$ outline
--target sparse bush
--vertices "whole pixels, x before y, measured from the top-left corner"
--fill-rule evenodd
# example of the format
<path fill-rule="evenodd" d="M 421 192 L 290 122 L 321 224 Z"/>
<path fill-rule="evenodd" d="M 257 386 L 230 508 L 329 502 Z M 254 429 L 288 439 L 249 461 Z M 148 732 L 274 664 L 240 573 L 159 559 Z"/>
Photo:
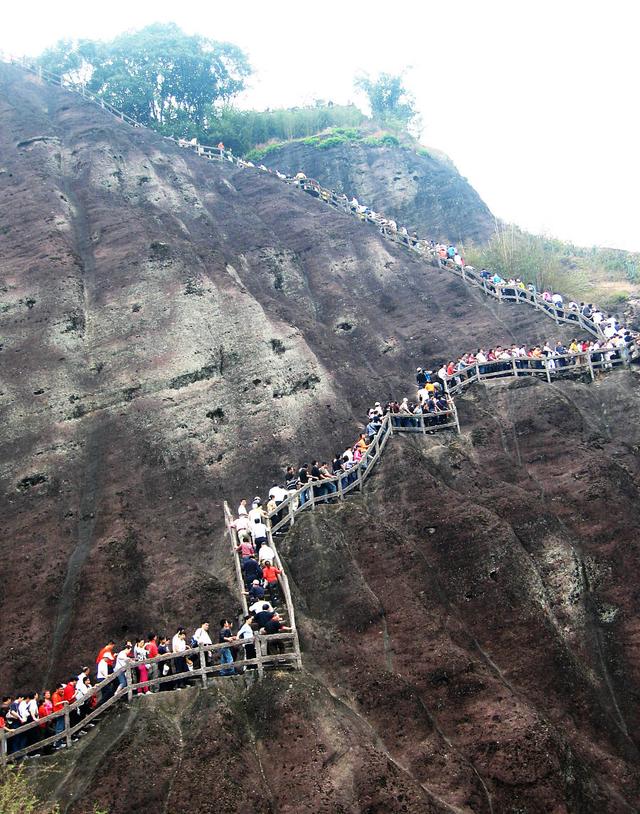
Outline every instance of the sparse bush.
<path fill-rule="evenodd" d="M 388 147 L 390 146 L 395 147 L 400 145 L 400 141 L 396 136 L 386 133 L 381 136 L 370 136 L 364 139 L 363 144 L 364 142 L 367 146 L 380 147 Z"/>
<path fill-rule="evenodd" d="M 495 234 L 485 246 L 464 246 L 465 261 L 478 268 L 485 268 L 497 271 L 503 277 L 518 277 L 527 283 L 533 283 L 539 289 L 549 288 L 560 291 L 577 300 L 606 301 L 613 305 L 622 303 L 628 296 L 622 291 L 609 294 L 609 285 L 605 285 L 602 290 L 598 290 L 598 283 L 604 281 L 626 280 L 632 282 L 640 282 L 640 255 L 623 251 L 596 247 L 585 248 L 547 236 L 530 234 L 512 225 L 497 223 Z"/>
<path fill-rule="evenodd" d="M 22 766 L 17 767 L 9 766 L 0 770 L 0 814 L 59 814 L 59 808 L 57 804 L 44 803 L 39 800 L 33 792 L 28 782 Z"/>

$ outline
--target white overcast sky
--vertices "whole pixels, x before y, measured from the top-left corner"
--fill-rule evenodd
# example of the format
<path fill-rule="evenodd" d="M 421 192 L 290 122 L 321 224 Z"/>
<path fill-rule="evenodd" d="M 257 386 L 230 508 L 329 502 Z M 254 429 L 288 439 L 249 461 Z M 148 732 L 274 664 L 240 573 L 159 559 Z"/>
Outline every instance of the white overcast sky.
<path fill-rule="evenodd" d="M 126 29 L 158 21 L 174 21 L 186 31 L 236 43 L 246 51 L 256 72 L 244 101 L 258 107 L 302 104 L 320 98 L 341 102 L 356 100 L 351 81 L 357 72 L 397 72 L 411 65 L 406 81 L 416 98 L 424 123 L 423 142 L 447 152 L 497 216 L 534 231 L 541 231 L 586 245 L 599 244 L 640 251 L 638 65 L 640 5 L 630 0 L 553 0 L 508 0 L 437 0 L 351 2 L 274 0 L 269 3 L 179 2 L 136 0 L 36 2 L 5 7 L 0 28 L 0 51 L 33 55 L 62 37 L 109 38 Z"/>

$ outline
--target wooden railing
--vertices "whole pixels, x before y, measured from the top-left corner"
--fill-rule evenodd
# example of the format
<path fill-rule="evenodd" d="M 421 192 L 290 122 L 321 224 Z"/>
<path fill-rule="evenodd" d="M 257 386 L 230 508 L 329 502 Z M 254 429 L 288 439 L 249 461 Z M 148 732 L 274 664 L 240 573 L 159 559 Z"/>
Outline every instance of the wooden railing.
<path fill-rule="evenodd" d="M 0 763 L 2 764 L 58 743 L 65 743 L 69 747 L 75 735 L 113 705 L 124 699 L 131 702 L 137 690 L 156 689 L 162 685 L 198 678 L 203 687 L 207 687 L 207 677 L 231 669 L 255 667 L 258 677 L 262 678 L 266 667 L 284 665 L 298 667 L 299 657 L 294 653 L 268 654 L 267 650 L 269 643 L 298 640 L 295 631 L 268 635 L 254 634 L 254 640 L 248 642 L 241 640 L 228 644 L 201 645 L 196 648 L 189 648 L 180 653 L 169 653 L 141 661 L 134 661 L 111 674 L 108 678 L 92 687 L 82 700 L 69 704 L 64 702 L 63 709 L 14 729 L 0 730 Z M 256 654 L 255 658 L 238 660 L 228 663 L 209 663 L 221 650 L 233 647 L 242 647 L 254 643 Z M 37 730 L 39 735 L 42 726 L 56 725 L 57 721 L 62 721 L 55 734 L 39 739 L 17 751 L 10 751 L 9 744 L 15 738 Z M 194 661 L 193 669 L 167 675 L 160 675 L 163 666 L 178 658 L 188 658 Z M 75 721 L 83 707 L 92 697 L 107 698 L 92 711 Z M 140 666 L 146 666 L 152 676 L 144 681 L 134 681 L 134 670 Z M 126 687 L 120 687 L 120 677 L 124 674 L 126 681 Z"/>
<path fill-rule="evenodd" d="M 302 665 L 299 641 L 295 620 L 295 612 L 286 570 L 277 550 L 269 523 L 267 523 L 267 542 L 274 552 L 274 565 L 281 571 L 278 581 L 286 606 L 286 623 L 292 628 L 291 641 L 296 668 L 301 669 Z M 245 586 L 239 555 L 236 549 L 239 541 L 236 529 L 233 525 L 233 516 L 226 500 L 223 505 L 225 520 L 225 526 L 229 537 L 236 576 L 237 585 L 241 598 L 245 615 L 248 613 Z"/>

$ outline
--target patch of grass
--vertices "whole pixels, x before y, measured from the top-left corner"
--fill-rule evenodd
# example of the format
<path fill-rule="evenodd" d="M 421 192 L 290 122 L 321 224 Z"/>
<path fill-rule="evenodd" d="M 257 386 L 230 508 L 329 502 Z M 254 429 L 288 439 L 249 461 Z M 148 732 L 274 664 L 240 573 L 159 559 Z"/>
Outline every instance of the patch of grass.
<path fill-rule="evenodd" d="M 396 147 L 400 146 L 400 141 L 394 134 L 386 133 L 380 136 L 370 136 L 364 139 L 362 142 L 368 146 L 379 147 Z"/>

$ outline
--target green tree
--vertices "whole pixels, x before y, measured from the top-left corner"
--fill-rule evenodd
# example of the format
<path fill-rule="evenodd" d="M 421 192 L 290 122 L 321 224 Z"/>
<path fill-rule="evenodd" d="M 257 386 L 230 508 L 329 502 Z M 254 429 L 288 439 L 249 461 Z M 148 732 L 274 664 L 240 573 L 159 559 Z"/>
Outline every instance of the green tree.
<path fill-rule="evenodd" d="M 385 126 L 402 130 L 419 128 L 419 117 L 415 108 L 415 101 L 412 94 L 404 87 L 404 74 L 395 75 L 382 73 L 374 79 L 367 75 L 356 78 L 354 82 L 355 87 L 366 94 L 373 118 Z"/>
<path fill-rule="evenodd" d="M 246 55 L 235 45 L 187 35 L 174 24 L 154 24 L 137 31 L 125 33 L 106 43 L 87 40 L 61 42 L 41 55 L 40 63 L 49 70 L 85 79 L 88 88 L 116 107 L 144 124 L 161 127 L 176 123 L 192 122 L 199 128 L 204 127 L 213 107 L 227 102 L 243 89 L 251 70 Z"/>

